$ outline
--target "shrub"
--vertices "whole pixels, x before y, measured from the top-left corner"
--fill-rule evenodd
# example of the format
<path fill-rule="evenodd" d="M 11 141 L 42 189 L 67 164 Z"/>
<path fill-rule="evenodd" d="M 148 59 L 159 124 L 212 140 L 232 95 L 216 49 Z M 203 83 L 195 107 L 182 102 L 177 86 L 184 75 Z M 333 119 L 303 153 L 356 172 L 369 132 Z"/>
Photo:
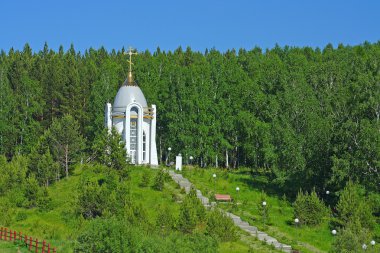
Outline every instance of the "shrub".
<path fill-rule="evenodd" d="M 198 223 L 199 224 L 206 220 L 205 211 L 205 209 L 201 202 L 197 197 L 196 195 L 196 191 L 193 187 L 185 198 L 180 207 L 180 213 L 178 221 L 178 223 L 180 230 L 186 233 L 190 233 L 194 230 Z"/>
<path fill-rule="evenodd" d="M 77 203 L 77 211 L 85 218 L 93 218 L 99 216 L 101 216 L 103 212 L 107 202 L 108 197 L 104 190 L 104 186 L 100 186 L 97 182 L 92 181 L 88 181 L 81 185 L 80 188 Z"/>
<path fill-rule="evenodd" d="M 155 190 L 162 191 L 164 188 L 164 184 L 166 180 L 167 182 L 168 177 L 168 173 L 161 169 L 157 174 L 154 180 L 154 184 L 153 187 Z"/>
<path fill-rule="evenodd" d="M 159 208 L 157 217 L 156 221 L 156 225 L 158 229 L 161 233 L 162 235 L 166 235 L 171 231 L 174 226 L 175 221 L 171 211 L 167 206 L 165 206 Z"/>
<path fill-rule="evenodd" d="M 337 219 L 340 225 L 344 226 L 350 222 L 355 221 L 359 222 L 363 228 L 373 229 L 376 222 L 374 217 L 372 213 L 372 206 L 364 195 L 364 191 L 357 185 L 349 181 L 341 194 L 336 208 L 338 213 Z"/>
<path fill-rule="evenodd" d="M 0 223 L 4 226 L 8 226 L 12 223 L 12 219 L 14 211 L 11 207 L 11 204 L 8 199 L 4 198 L 5 199 L 1 199 L 0 204 L 0 214 L 1 212 L 0 219 Z"/>
<path fill-rule="evenodd" d="M 322 200 L 319 199 L 314 188 L 310 195 L 308 192 L 304 193 L 300 190 L 294 203 L 293 202 L 294 208 L 294 216 L 299 219 L 300 224 L 311 226 L 319 225 L 328 214 L 328 210 Z"/>
<path fill-rule="evenodd" d="M 337 235 L 335 240 L 332 245 L 332 253 L 356 253 L 362 251 L 362 246 L 363 242 L 369 242 L 371 238 L 370 235 L 369 230 L 361 227 L 360 221 L 356 219 L 357 220 L 350 221 Z"/>
<path fill-rule="evenodd" d="M 150 181 L 151 175 L 149 171 L 145 171 L 143 174 L 142 179 L 140 185 L 142 187 L 147 187 L 150 183 Z"/>
<path fill-rule="evenodd" d="M 18 211 L 15 217 L 15 220 L 18 221 L 23 221 L 27 219 L 27 213 L 23 211 Z"/>
<path fill-rule="evenodd" d="M 40 191 L 38 190 L 40 190 L 38 182 L 34 175 L 32 175 L 27 179 L 26 183 L 25 192 L 26 201 L 25 206 L 30 208 L 35 207 L 37 206 L 37 202 L 39 197 Z"/>
<path fill-rule="evenodd" d="M 97 218 L 90 221 L 85 228 L 79 234 L 74 250 L 74 252 L 86 252 L 96 253 L 111 252 L 115 253 L 130 252 L 189 252 L 206 253 L 217 252 L 218 246 L 217 242 L 212 238 L 203 234 L 186 235 L 176 232 L 170 234 L 164 238 L 158 235 L 157 231 L 151 228 L 148 233 L 139 226 L 132 226 L 127 222 L 118 220 L 114 218 L 106 219 Z"/>
<path fill-rule="evenodd" d="M 260 196 L 259 202 L 257 204 L 258 210 L 264 224 L 265 224 L 269 223 L 270 219 L 269 212 L 271 207 L 270 206 L 267 200 L 267 197 L 263 190 Z M 265 206 L 264 204 L 265 201 Z"/>
<path fill-rule="evenodd" d="M 46 211 L 51 210 L 51 199 L 49 196 L 48 192 L 47 187 L 40 187 L 39 190 L 37 200 L 37 205 L 41 211 Z"/>
<path fill-rule="evenodd" d="M 221 211 L 217 209 L 212 210 L 214 211 L 209 212 L 207 220 L 206 230 L 207 234 L 208 234 L 217 240 L 221 242 L 228 241 L 235 241 L 237 238 L 237 231 L 235 226 L 232 220 Z"/>
<path fill-rule="evenodd" d="M 188 234 L 184 235 L 179 233 L 172 233 L 169 238 L 171 245 L 171 249 L 168 248 L 168 252 L 186 252 L 207 253 L 211 253 L 218 252 L 218 243 L 215 239 L 210 236 L 205 235 L 201 233 L 196 233 L 189 235 Z M 157 252 L 159 251 L 154 251 Z"/>

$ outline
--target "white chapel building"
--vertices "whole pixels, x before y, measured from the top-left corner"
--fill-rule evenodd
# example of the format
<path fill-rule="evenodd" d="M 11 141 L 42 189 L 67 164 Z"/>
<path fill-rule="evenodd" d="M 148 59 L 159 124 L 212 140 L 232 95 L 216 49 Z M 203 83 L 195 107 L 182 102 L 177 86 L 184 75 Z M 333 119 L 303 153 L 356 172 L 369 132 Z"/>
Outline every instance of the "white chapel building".
<path fill-rule="evenodd" d="M 131 64 L 132 66 L 131 58 L 132 54 L 131 49 L 128 54 L 130 58 L 129 61 L 130 65 L 128 77 L 118 91 L 112 107 L 111 103 L 107 103 L 105 109 L 105 124 L 109 131 L 109 133 L 114 126 L 125 143 L 125 148 L 129 156 L 129 159 L 132 164 L 137 164 L 158 165 L 158 161 L 156 143 L 156 121 L 157 117 L 156 105 L 152 105 L 149 107 L 144 95 L 133 78 Z"/>

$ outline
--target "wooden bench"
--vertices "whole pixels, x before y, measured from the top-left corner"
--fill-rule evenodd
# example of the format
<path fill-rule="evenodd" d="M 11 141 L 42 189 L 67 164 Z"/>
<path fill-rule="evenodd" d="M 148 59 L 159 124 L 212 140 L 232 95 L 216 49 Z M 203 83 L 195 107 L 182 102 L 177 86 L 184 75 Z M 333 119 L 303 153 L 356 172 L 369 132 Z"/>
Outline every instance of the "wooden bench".
<path fill-rule="evenodd" d="M 215 194 L 215 199 L 218 201 L 227 201 L 231 202 L 232 200 L 232 199 L 230 195 L 222 194 Z"/>

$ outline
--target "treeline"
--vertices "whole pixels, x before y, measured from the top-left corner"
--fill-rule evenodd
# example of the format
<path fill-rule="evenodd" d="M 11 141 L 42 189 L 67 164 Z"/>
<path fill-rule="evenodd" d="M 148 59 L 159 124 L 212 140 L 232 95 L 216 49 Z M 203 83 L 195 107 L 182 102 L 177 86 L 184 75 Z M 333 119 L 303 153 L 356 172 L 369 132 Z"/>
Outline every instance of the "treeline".
<path fill-rule="evenodd" d="M 195 163 L 201 166 L 234 167 L 243 166 L 265 169 L 270 175 L 273 182 L 281 186 L 289 186 L 296 191 L 300 188 L 308 190 L 315 186 L 318 191 L 327 188 L 333 191 L 341 189 L 349 179 L 358 182 L 371 191 L 379 191 L 380 135 L 380 42 L 351 46 L 337 46 L 327 45 L 324 49 L 279 47 L 264 51 L 259 48 L 248 50 L 230 50 L 224 53 L 212 49 L 202 53 L 180 48 L 172 52 L 163 52 L 158 48 L 155 53 L 142 52 L 134 58 L 135 76 L 149 103 L 157 104 L 158 111 L 157 141 L 160 160 L 165 162 L 169 146 L 173 154 L 182 153 L 186 163 L 192 155 Z M 45 44 L 43 50 L 35 53 L 27 44 L 22 51 L 0 52 L 0 152 L 10 158 L 17 154 L 28 154 L 55 119 L 69 114 L 78 122 L 80 131 L 86 142 L 87 156 L 92 153 L 91 148 L 96 136 L 103 130 L 104 104 L 112 101 L 117 91 L 127 75 L 127 57 L 123 54 L 124 50 L 107 52 L 104 48 L 98 50 L 90 49 L 82 53 L 76 51 L 72 45 L 66 52 L 61 46 L 56 53 Z"/>

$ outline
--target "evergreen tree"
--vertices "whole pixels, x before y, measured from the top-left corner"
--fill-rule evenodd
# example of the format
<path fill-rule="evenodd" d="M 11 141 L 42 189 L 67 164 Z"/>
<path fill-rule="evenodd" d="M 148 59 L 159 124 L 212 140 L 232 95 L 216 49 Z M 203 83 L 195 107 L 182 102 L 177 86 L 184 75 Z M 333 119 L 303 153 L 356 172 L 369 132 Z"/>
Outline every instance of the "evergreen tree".
<path fill-rule="evenodd" d="M 54 179 L 56 174 L 59 169 L 59 164 L 53 160 L 53 158 L 50 152 L 50 149 L 48 148 L 45 153 L 40 158 L 37 164 L 37 177 L 39 181 L 40 185 L 45 185 L 43 186 L 48 187 L 50 182 Z"/>
<path fill-rule="evenodd" d="M 294 203 L 293 202 L 294 210 L 294 217 L 299 219 L 300 224 L 309 225 L 313 226 L 314 225 L 319 225 L 327 215 L 328 211 L 326 207 L 322 201 L 318 197 L 314 189 L 310 194 L 307 192 L 305 193 L 300 190 Z"/>
<path fill-rule="evenodd" d="M 346 227 L 350 222 L 353 225 L 358 224 L 362 227 L 366 229 L 373 229 L 375 225 L 375 219 L 372 213 L 372 207 L 363 193 L 364 193 L 363 189 L 362 189 L 351 181 L 348 181 L 347 185 L 341 193 L 336 207 L 338 214 L 338 220 L 341 226 Z"/>
<path fill-rule="evenodd" d="M 102 164 L 114 169 L 121 170 L 125 170 L 127 167 L 127 163 L 128 159 L 127 154 L 125 149 L 125 145 L 120 135 L 113 127 L 109 134 L 107 129 L 103 129 L 99 135 L 98 134 L 95 140 L 92 149 L 94 152 L 93 156 L 95 160 Z"/>
<path fill-rule="evenodd" d="M 181 231 L 185 232 L 186 233 L 191 233 L 195 229 L 197 225 L 202 223 L 204 222 L 206 218 L 205 213 L 205 208 L 197 197 L 196 194 L 196 189 L 192 188 L 181 204 L 180 210 L 180 214 L 178 220 L 178 225 Z"/>
<path fill-rule="evenodd" d="M 70 176 L 69 175 L 69 165 L 77 161 L 80 156 L 81 152 L 84 148 L 84 140 L 82 136 L 79 131 L 79 125 L 77 121 L 70 115 L 66 114 L 62 118 L 58 119 L 54 119 L 52 124 L 50 128 L 49 127 L 52 143 L 52 149 L 56 159 L 60 162 L 61 165 L 64 169 L 66 177 Z"/>

